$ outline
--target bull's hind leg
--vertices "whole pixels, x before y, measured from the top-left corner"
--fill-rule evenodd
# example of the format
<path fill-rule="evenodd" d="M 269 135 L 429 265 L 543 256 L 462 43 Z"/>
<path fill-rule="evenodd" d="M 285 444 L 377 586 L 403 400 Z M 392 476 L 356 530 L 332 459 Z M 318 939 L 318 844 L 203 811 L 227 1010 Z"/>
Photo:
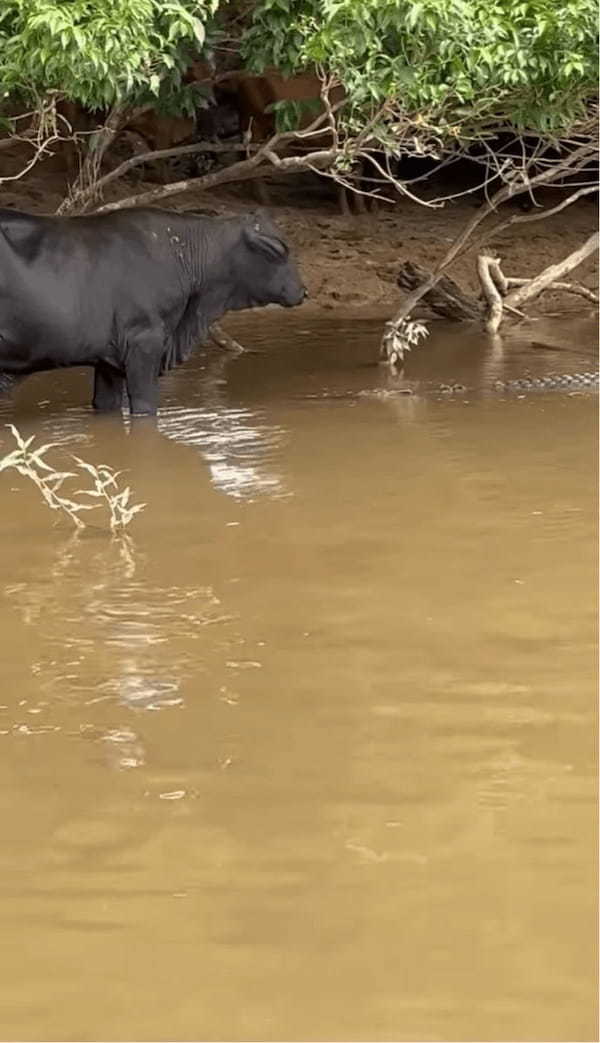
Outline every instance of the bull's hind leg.
<path fill-rule="evenodd" d="M 94 409 L 105 412 L 122 410 L 125 382 L 123 376 L 116 370 L 104 364 L 98 364 L 95 368 L 93 404 Z"/>

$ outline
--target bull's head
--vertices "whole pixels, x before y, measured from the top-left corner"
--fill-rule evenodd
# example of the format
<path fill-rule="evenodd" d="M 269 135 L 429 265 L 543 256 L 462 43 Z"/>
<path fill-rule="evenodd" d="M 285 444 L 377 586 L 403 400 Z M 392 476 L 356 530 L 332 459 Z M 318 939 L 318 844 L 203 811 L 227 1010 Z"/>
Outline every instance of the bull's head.
<path fill-rule="evenodd" d="M 273 303 L 288 307 L 300 305 L 308 295 L 294 261 L 290 258 L 289 249 L 273 222 L 267 217 L 261 214 L 251 216 L 243 224 L 243 240 L 246 247 L 245 256 L 242 260 L 242 277 L 247 291 L 252 303 L 259 306 Z"/>

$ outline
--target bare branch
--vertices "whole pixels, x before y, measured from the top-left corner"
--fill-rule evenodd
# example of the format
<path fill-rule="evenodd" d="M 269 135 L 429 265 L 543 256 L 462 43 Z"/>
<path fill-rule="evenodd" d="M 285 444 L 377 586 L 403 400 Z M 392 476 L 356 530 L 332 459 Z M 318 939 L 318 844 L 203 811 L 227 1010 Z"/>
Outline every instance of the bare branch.
<path fill-rule="evenodd" d="M 89 140 L 85 158 L 77 179 L 70 189 L 69 195 L 58 209 L 57 214 L 63 214 L 74 210 L 79 207 L 81 198 L 92 198 L 95 194 L 103 156 L 119 132 L 130 117 L 130 108 L 123 104 L 115 104 L 110 111 L 104 125 L 92 133 Z"/>
<path fill-rule="evenodd" d="M 77 187 L 70 198 L 62 203 L 57 212 L 62 214 L 86 208 L 108 184 L 122 176 L 129 170 L 144 163 L 195 153 L 220 153 L 237 151 L 254 152 L 244 160 L 209 174 L 172 183 L 100 208 L 100 211 L 134 205 L 140 205 L 193 189 L 203 190 L 217 185 L 264 177 L 271 171 L 268 166 L 261 167 L 264 161 L 286 172 L 310 169 L 307 158 L 287 157 L 290 161 L 283 164 L 276 151 L 292 141 L 304 140 L 323 133 L 323 124 L 332 119 L 334 114 L 344 102 L 340 101 L 323 112 L 304 130 L 277 132 L 263 145 L 253 145 L 250 141 L 243 145 L 233 144 L 195 143 L 168 149 L 150 151 L 126 160 L 115 169 L 100 178 L 96 176 L 84 183 L 83 171 Z M 104 153 L 115 133 L 133 120 L 133 112 L 114 109 L 111 127 L 108 122 L 103 129 L 106 135 L 101 141 L 102 147 L 101 153 L 95 150 L 96 156 Z M 317 169 L 334 161 L 337 150 L 332 148 L 330 160 L 323 161 L 324 150 L 309 153 L 311 162 Z"/>
<path fill-rule="evenodd" d="M 560 281 L 555 281 L 547 289 L 557 290 L 581 296 L 593 303 L 598 304 L 600 299 L 596 293 L 579 283 L 572 283 Z M 531 283 L 531 279 L 516 278 L 510 277 L 506 281 L 509 287 L 515 287 L 526 286 Z"/>
<path fill-rule="evenodd" d="M 33 150 L 32 156 L 16 174 L 0 176 L 0 184 L 18 180 L 23 177 L 45 156 L 52 153 L 50 148 L 57 143 L 73 140 L 72 128 L 68 122 L 57 110 L 56 106 L 61 96 L 59 92 L 51 91 L 38 99 L 37 107 L 32 111 L 11 118 L 13 125 L 23 119 L 30 119 L 31 125 L 21 133 L 14 132 L 7 138 L 0 141 L 0 147 L 4 150 L 19 142 L 31 146 Z M 67 133 L 63 133 L 66 127 Z"/>
<path fill-rule="evenodd" d="M 204 191 L 219 185 L 263 178 L 272 171 L 272 167 L 263 163 L 263 159 L 275 159 L 278 172 L 291 173 L 310 169 L 312 165 L 317 169 L 325 168 L 334 162 L 337 153 L 332 149 L 311 153 L 309 162 L 305 156 L 292 156 L 280 158 L 265 148 L 256 153 L 253 157 L 233 164 L 228 167 L 203 176 L 184 180 L 161 186 L 146 192 L 104 205 L 97 210 L 98 213 L 113 211 L 129 207 L 147 205 L 190 190 L 199 190 Z"/>
<path fill-rule="evenodd" d="M 572 194 L 555 206 L 549 209 L 544 209 L 538 213 L 517 215 L 511 215 L 511 217 L 497 225 L 486 234 L 485 241 L 510 227 L 515 224 L 521 224 L 535 221 L 542 220 L 559 212 L 569 206 L 582 196 L 588 195 L 598 191 L 598 185 L 580 189 Z M 482 245 L 484 240 L 482 239 L 475 244 L 478 247 Z"/>
<path fill-rule="evenodd" d="M 40 159 L 50 151 L 50 148 L 55 142 L 68 140 L 58 135 L 54 135 L 39 143 L 35 149 L 34 153 L 30 160 L 26 162 L 25 166 L 15 174 L 11 175 L 5 175 L 0 177 L 0 185 L 9 182 L 18 180 L 25 176 L 40 160 Z"/>
<path fill-rule="evenodd" d="M 488 255 L 480 254 L 477 261 L 477 269 L 484 296 L 487 302 L 488 310 L 485 326 L 487 331 L 492 334 L 496 334 L 503 318 L 503 304 L 502 297 L 506 294 L 507 285 L 506 280 L 501 270 L 499 259 Z"/>
<path fill-rule="evenodd" d="M 570 169 L 578 163 L 582 163 L 597 152 L 596 144 L 588 143 L 576 149 L 559 163 L 535 176 L 529 180 L 528 184 L 509 184 L 498 190 L 476 214 L 472 217 L 425 282 L 411 293 L 394 317 L 393 321 L 398 322 L 407 317 L 421 298 L 434 287 L 445 269 L 464 251 L 472 248 L 474 244 L 469 242 L 476 228 L 502 203 L 536 185 L 550 184 L 560 178 L 566 169 Z M 480 237 L 477 246 L 481 246 L 488 239 L 514 222 L 510 219 L 497 226 L 484 236 Z M 519 302 L 517 294 L 525 292 L 521 290 L 509 295 L 504 305 L 516 308 Z M 562 271 L 555 274 L 554 278 L 560 278 Z M 531 220 L 539 215 L 527 215 Z M 544 216 L 548 216 L 548 211 L 544 211 Z"/>
<path fill-rule="evenodd" d="M 58 212 L 62 213 L 75 208 L 82 210 L 100 194 L 107 185 L 123 176 L 131 169 L 146 163 L 200 153 L 229 153 L 237 151 L 246 151 L 246 146 L 240 144 L 194 143 L 196 144 L 179 146 L 167 149 L 153 150 L 130 157 L 113 170 L 104 175 L 70 201 L 68 207 L 63 202 Z"/>
<path fill-rule="evenodd" d="M 406 182 L 394 178 L 392 174 L 384 171 L 378 160 L 373 155 L 369 153 L 369 161 L 373 167 L 381 173 L 384 179 L 388 184 L 392 181 L 394 189 L 400 194 L 405 195 L 412 200 L 420 205 L 431 208 L 439 208 L 443 206 L 443 202 L 438 200 L 430 201 L 424 200 L 411 193 L 406 187 Z M 375 192 L 360 193 L 362 194 L 369 195 L 376 198 L 385 198 Z M 357 188 L 353 191 L 361 192 Z"/>
<path fill-rule="evenodd" d="M 600 236 L 597 231 L 589 237 L 579 248 L 570 254 L 559 263 L 549 266 L 527 284 L 516 289 L 509 293 L 505 303 L 513 307 L 518 307 L 537 296 L 544 290 L 548 288 L 565 274 L 572 270 L 598 249 Z"/>
<path fill-rule="evenodd" d="M 336 84 L 332 77 L 327 77 L 323 70 L 319 69 L 319 73 L 321 80 L 321 87 L 320 96 L 327 118 L 328 126 L 331 132 L 333 147 L 337 149 L 339 145 L 338 127 L 335 118 L 335 112 L 330 99 L 330 91 Z"/>

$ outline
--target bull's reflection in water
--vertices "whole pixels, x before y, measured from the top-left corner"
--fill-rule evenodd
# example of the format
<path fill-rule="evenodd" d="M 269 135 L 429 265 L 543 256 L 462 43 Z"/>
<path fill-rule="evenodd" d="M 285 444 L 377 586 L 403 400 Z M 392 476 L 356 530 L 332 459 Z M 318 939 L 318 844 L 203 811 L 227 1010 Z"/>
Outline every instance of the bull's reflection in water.
<path fill-rule="evenodd" d="M 104 415 L 95 414 L 91 407 L 80 404 L 85 395 L 90 371 L 80 369 L 62 374 L 60 385 L 52 374 L 39 374 L 18 385 L 11 395 L 0 395 L 0 421 L 14 423 L 26 433 L 35 433 L 38 444 L 52 443 L 85 456 L 85 447 L 98 442 L 98 450 L 107 462 L 137 473 L 152 458 L 155 469 L 170 474 L 174 466 L 172 451 L 160 446 L 162 438 L 196 449 L 215 489 L 239 501 L 264 497 L 279 498 L 290 494 L 279 465 L 279 456 L 288 439 L 287 430 L 272 420 L 266 410 L 231 401 L 227 390 L 229 365 L 237 358 L 232 351 L 212 347 L 201 353 L 189 365 L 164 376 L 162 383 L 162 405 L 157 417 L 131 418 L 127 412 Z"/>
<path fill-rule="evenodd" d="M 164 406 L 159 412 L 158 429 L 163 436 L 185 445 L 198 448 L 208 468 L 213 487 L 236 499 L 251 499 L 265 496 L 278 498 L 290 494 L 277 464 L 277 457 L 287 440 L 286 429 L 268 420 L 266 411 L 229 403 L 226 392 L 228 365 L 237 357 L 230 351 L 219 348 L 210 350 L 204 355 L 202 369 L 194 368 L 192 403 L 187 386 L 185 396 L 175 392 L 173 403 L 169 394 L 169 384 L 181 382 L 181 374 L 175 374 L 165 380 Z M 184 397 L 186 405 L 175 404 Z"/>
<path fill-rule="evenodd" d="M 187 445 L 198 447 L 208 467 L 212 483 L 216 489 L 238 499 L 252 499 L 258 496 L 280 497 L 290 494 L 276 466 L 275 457 L 285 437 L 285 430 L 269 423 L 257 412 L 242 408 L 208 409 L 204 407 L 166 407 L 160 411 L 158 426 L 162 435 Z"/>

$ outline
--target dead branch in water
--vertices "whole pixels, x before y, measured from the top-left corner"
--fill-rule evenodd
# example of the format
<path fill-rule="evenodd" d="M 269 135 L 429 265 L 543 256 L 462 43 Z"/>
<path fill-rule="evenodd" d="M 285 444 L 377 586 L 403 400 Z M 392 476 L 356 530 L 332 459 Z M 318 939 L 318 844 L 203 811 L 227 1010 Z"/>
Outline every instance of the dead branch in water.
<path fill-rule="evenodd" d="M 478 256 L 477 269 L 482 291 L 483 301 L 467 293 L 454 280 L 442 274 L 433 287 L 423 295 L 423 300 L 433 311 L 447 319 L 458 321 L 485 321 L 487 332 L 496 333 L 507 311 L 523 319 L 524 315 L 517 306 L 547 290 L 557 290 L 579 295 L 595 304 L 599 302 L 598 295 L 580 284 L 561 281 L 557 276 L 571 270 L 597 248 L 597 234 L 557 265 L 551 266 L 534 279 L 505 277 L 498 257 L 482 254 Z M 401 287 L 411 290 L 429 283 L 433 275 L 420 266 L 408 261 L 402 264 L 397 280 Z M 517 290 L 526 293 L 517 297 Z M 508 292 L 514 287 L 515 294 Z M 483 302 L 487 303 L 487 316 L 485 307 Z"/>
<path fill-rule="evenodd" d="M 486 330 L 493 334 L 497 333 L 503 316 L 503 298 L 507 292 L 507 283 L 500 266 L 500 258 L 484 254 L 480 254 L 477 261 L 477 269 L 484 296 L 488 306 L 488 312 L 485 324 Z"/>
<path fill-rule="evenodd" d="M 219 323 L 213 323 L 209 330 L 209 334 L 212 341 L 219 347 L 239 354 L 245 351 L 244 347 L 238 342 L 223 330 Z"/>
<path fill-rule="evenodd" d="M 483 314 L 482 304 L 461 288 L 456 282 L 446 275 L 441 275 L 437 283 L 431 290 L 424 294 L 423 301 L 437 314 L 447 319 L 458 321 L 480 321 Z M 431 277 L 431 273 L 421 266 L 411 261 L 406 261 L 401 264 L 396 283 L 402 288 L 412 292 Z"/>
<path fill-rule="evenodd" d="M 517 221 L 521 223 L 537 220 L 563 209 L 592 189 L 574 192 L 557 206 L 542 214 L 514 215 L 483 234 L 474 245 L 472 235 L 482 222 L 504 202 L 533 188 L 550 184 L 559 180 L 567 173 L 572 173 L 574 167 L 579 168 L 597 152 L 595 144 L 588 143 L 576 149 L 560 163 L 530 178 L 506 185 L 495 193 L 479 211 L 469 220 L 431 274 L 409 295 L 391 321 L 398 324 L 409 317 L 416 304 L 436 287 L 448 267 L 469 248 L 479 247 L 500 231 L 504 230 Z M 597 249 L 597 236 L 593 236 L 580 250 L 586 251 L 575 263 L 570 264 L 573 254 L 559 265 L 550 266 L 557 271 L 549 277 L 544 272 L 535 280 L 536 288 L 532 291 L 523 287 L 507 296 L 504 307 L 515 310 L 521 302 L 536 295 Z M 381 357 L 386 359 L 386 349 L 382 343 Z M 543 275 L 543 285 L 537 286 Z M 590 245 L 592 239 L 596 241 L 595 245 Z"/>
<path fill-rule="evenodd" d="M 522 305 L 538 296 L 545 290 L 554 289 L 561 276 L 572 270 L 599 248 L 599 233 L 594 233 L 578 248 L 560 262 L 549 266 L 532 279 L 507 279 L 502 272 L 499 258 L 482 255 L 478 256 L 477 268 L 483 294 L 488 306 L 488 311 L 485 326 L 489 333 L 496 334 L 505 316 L 505 310 L 514 312 Z M 577 287 L 576 292 L 584 291 L 583 295 L 597 302 L 598 298 L 584 287 Z M 573 292 L 573 286 L 568 283 L 560 282 L 560 288 Z M 509 292 L 511 284 L 516 288 Z"/>

